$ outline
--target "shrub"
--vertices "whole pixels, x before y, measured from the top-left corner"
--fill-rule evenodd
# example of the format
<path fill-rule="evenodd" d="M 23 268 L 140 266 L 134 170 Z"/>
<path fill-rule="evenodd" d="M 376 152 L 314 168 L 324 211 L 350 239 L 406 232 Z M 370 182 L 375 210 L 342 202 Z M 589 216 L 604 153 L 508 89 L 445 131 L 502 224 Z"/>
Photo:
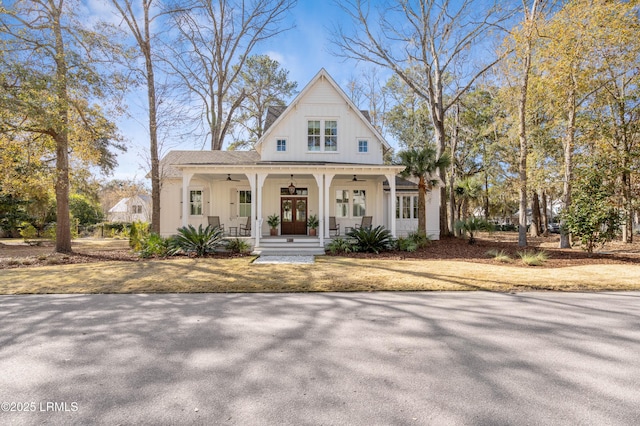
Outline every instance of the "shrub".
<path fill-rule="evenodd" d="M 403 238 L 405 237 L 399 237 L 396 241 L 395 243 L 396 249 L 400 251 L 413 252 L 417 250 L 418 249 L 418 245 L 415 240 L 409 237 Z"/>
<path fill-rule="evenodd" d="M 330 242 L 327 246 L 328 251 L 332 254 L 345 253 L 349 253 L 355 250 L 354 249 L 353 243 L 347 240 L 340 237 L 337 237 Z"/>
<path fill-rule="evenodd" d="M 407 239 L 411 240 L 411 241 L 415 242 L 417 248 L 423 248 L 427 246 L 427 245 L 431 243 L 431 238 L 430 240 L 429 236 L 424 233 L 417 231 L 408 234 Z"/>
<path fill-rule="evenodd" d="M 372 229 L 364 228 L 357 228 L 350 231 L 347 235 L 351 238 L 355 240 L 355 245 L 356 251 L 367 252 L 380 253 L 381 251 L 388 250 L 392 243 L 392 237 L 390 232 L 382 226 L 378 226 Z"/>
<path fill-rule="evenodd" d="M 27 222 L 23 222 L 20 226 L 20 234 L 23 238 L 25 240 L 36 238 L 38 235 L 36 228 L 31 224 Z"/>
<path fill-rule="evenodd" d="M 171 254 L 172 245 L 172 238 L 164 238 L 156 233 L 149 233 L 140 243 L 139 255 L 143 258 L 158 257 L 165 257 Z"/>
<path fill-rule="evenodd" d="M 142 244 L 143 242 L 149 234 L 149 224 L 137 221 L 131 224 L 129 235 L 129 246 L 135 251 L 140 251 L 142 248 Z"/>
<path fill-rule="evenodd" d="M 547 253 L 543 251 L 536 252 L 534 251 L 529 251 L 525 250 L 517 253 L 520 258 L 525 265 L 530 266 L 541 266 L 547 261 L 549 257 Z"/>
<path fill-rule="evenodd" d="M 504 263 L 510 263 L 512 260 L 510 256 L 503 250 L 497 251 L 499 250 L 494 249 L 487 251 L 487 256 L 488 256 L 499 262 Z"/>
<path fill-rule="evenodd" d="M 577 173 L 578 177 L 575 182 L 571 205 L 561 215 L 566 223 L 566 230 L 579 239 L 583 248 L 590 254 L 598 246 L 610 241 L 615 238 L 620 231 L 622 223 L 622 219 L 615 201 L 615 180 L 607 177 L 600 167 L 589 167 Z"/>
<path fill-rule="evenodd" d="M 474 217 L 470 217 L 465 220 L 461 220 L 457 221 L 455 225 L 455 229 L 462 232 L 463 235 L 469 235 L 468 243 L 471 245 L 475 244 L 476 240 L 475 241 L 474 233 L 481 231 L 487 231 L 492 232 L 494 228 L 492 223 L 480 218 Z"/>
<path fill-rule="evenodd" d="M 196 229 L 192 224 L 178 229 L 178 234 L 175 238 L 175 252 L 181 251 L 187 254 L 194 254 L 197 256 L 203 256 L 216 250 L 223 242 L 223 230 L 217 227 L 209 226 L 205 228 L 201 225 Z"/>
<path fill-rule="evenodd" d="M 234 253 L 238 253 L 243 254 L 248 253 L 251 249 L 251 245 L 247 241 L 238 238 L 227 241 L 226 245 L 226 249 Z"/>

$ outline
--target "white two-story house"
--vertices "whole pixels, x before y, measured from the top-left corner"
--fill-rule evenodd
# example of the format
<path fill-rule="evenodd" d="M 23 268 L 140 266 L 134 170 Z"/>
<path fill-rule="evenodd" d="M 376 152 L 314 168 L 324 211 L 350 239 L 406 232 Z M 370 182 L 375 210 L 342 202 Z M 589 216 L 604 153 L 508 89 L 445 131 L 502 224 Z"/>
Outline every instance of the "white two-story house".
<path fill-rule="evenodd" d="M 299 236 L 308 236 L 307 220 L 312 214 L 320 218 L 315 241 L 319 248 L 337 231 L 330 229 L 330 222 L 338 225 L 343 236 L 346 229 L 361 224 L 364 217 L 371 217 L 372 226 L 384 225 L 395 237 L 417 229 L 417 185 L 397 177 L 404 166 L 384 164 L 383 155 L 391 147 L 369 121 L 367 112 L 360 111 L 323 68 L 286 108 L 269 108 L 263 135 L 257 143 L 254 151 L 171 151 L 162 159 L 161 230 L 162 235 L 175 234 L 177 228 L 187 225 L 209 224 L 212 217 L 224 225 L 227 234 L 250 238 L 256 249 L 271 233 L 266 219 L 273 214 L 279 216 L 278 236 L 293 244 Z M 439 238 L 438 223 L 439 190 L 427 193 L 427 233 L 433 238 Z"/>

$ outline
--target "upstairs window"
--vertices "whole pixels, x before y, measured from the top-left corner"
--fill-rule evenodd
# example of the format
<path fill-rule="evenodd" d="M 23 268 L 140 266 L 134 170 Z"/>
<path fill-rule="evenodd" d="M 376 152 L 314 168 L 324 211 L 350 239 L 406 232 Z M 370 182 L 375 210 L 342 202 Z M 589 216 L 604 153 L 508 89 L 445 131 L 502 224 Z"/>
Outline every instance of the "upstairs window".
<path fill-rule="evenodd" d="M 309 120 L 308 123 L 308 151 L 320 151 L 320 141 L 321 137 L 320 132 L 321 129 L 319 120 Z"/>
<path fill-rule="evenodd" d="M 132 213 L 135 214 L 142 214 L 142 205 L 132 205 Z"/>
<path fill-rule="evenodd" d="M 367 153 L 368 151 L 368 141 L 366 140 L 358 140 L 358 152 L 361 153 Z"/>
<path fill-rule="evenodd" d="M 325 151 L 337 151 L 337 121 L 331 120 L 326 120 L 324 129 L 325 145 Z"/>
<path fill-rule="evenodd" d="M 284 139 L 278 139 L 276 145 L 276 151 L 279 152 L 285 152 L 286 150 L 286 140 Z"/>
<path fill-rule="evenodd" d="M 337 152 L 338 138 L 338 124 L 337 120 L 309 120 L 307 132 L 308 138 L 308 152 Z"/>

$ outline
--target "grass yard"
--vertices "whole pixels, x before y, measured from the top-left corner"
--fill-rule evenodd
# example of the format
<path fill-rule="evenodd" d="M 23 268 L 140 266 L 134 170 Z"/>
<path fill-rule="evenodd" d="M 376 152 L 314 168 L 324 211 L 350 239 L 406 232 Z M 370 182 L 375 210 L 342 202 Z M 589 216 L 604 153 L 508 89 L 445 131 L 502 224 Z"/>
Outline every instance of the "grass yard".
<path fill-rule="evenodd" d="M 51 244 L 39 247 L 30 246 L 19 240 L 0 240 L 0 294 L 59 293 L 163 293 L 186 292 L 296 292 L 319 291 L 464 291 L 477 290 L 506 292 L 532 290 L 577 291 L 640 290 L 640 242 L 630 245 L 610 244 L 606 253 L 591 257 L 578 249 L 556 250 L 557 236 L 532 240 L 531 250 L 543 250 L 550 258 L 541 266 L 526 266 L 517 257 L 517 234 L 497 233 L 480 236 L 476 245 L 470 247 L 464 240 L 451 238 L 434 242 L 418 252 L 385 252 L 379 255 L 355 254 L 347 256 L 319 256 L 313 265 L 252 264 L 254 257 L 214 257 L 197 259 L 182 257 L 159 260 L 140 260 L 128 247 L 127 240 L 97 239 L 78 239 L 73 242 L 74 253 L 69 255 L 53 254 Z M 488 250 L 505 254 L 505 259 L 487 257 Z"/>
<path fill-rule="evenodd" d="M 49 293 L 159 293 L 190 292 L 296 292 L 319 291 L 461 291 L 478 290 L 506 292 L 532 290 L 583 291 L 640 290 L 640 265 L 600 264 L 537 269 L 449 260 L 397 260 L 361 259 L 325 256 L 319 257 L 314 265 L 266 265 L 252 264 L 249 257 L 222 259 L 211 258 L 158 260 L 141 262 L 104 262 L 9 269 L 0 271 L 0 294 Z"/>

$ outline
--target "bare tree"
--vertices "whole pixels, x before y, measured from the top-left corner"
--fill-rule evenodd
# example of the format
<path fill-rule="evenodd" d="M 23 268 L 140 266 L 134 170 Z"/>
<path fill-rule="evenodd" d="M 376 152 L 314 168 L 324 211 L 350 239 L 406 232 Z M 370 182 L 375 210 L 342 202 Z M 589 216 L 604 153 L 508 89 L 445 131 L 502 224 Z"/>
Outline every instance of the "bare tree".
<path fill-rule="evenodd" d="M 194 98 L 193 102 L 201 109 L 198 120 L 213 150 L 220 150 L 233 123 L 233 114 L 239 107 L 245 95 L 244 91 L 235 89 L 235 85 L 246 61 L 256 45 L 289 29 L 284 23 L 287 13 L 296 5 L 296 0 L 257 0 L 250 2 L 226 0 L 195 0 L 195 7 L 174 15 L 175 26 L 179 34 L 178 40 L 173 48 L 175 56 L 169 64 L 174 72 L 180 77 L 183 85 Z"/>
<path fill-rule="evenodd" d="M 518 107 L 518 134 L 520 147 L 519 160 L 519 224 L 518 229 L 519 233 L 518 244 L 521 248 L 527 246 L 527 166 L 528 144 L 526 128 L 527 102 L 527 98 L 529 83 L 529 77 L 531 70 L 531 64 L 534 39 L 536 35 L 536 22 L 539 16 L 542 0 L 533 0 L 530 11 L 527 6 L 527 0 L 523 0 L 523 9 L 525 14 L 523 26 L 523 39 L 521 48 L 516 50 L 516 55 L 520 63 L 521 69 L 521 77 L 519 90 Z"/>
<path fill-rule="evenodd" d="M 151 28 L 155 21 L 168 12 L 161 10 L 159 0 L 111 0 L 136 42 L 138 52 L 144 61 L 144 68 L 140 70 L 147 87 L 149 142 L 152 208 L 151 223 L 152 232 L 160 233 L 160 195 L 161 185 L 159 161 L 158 128 L 158 108 L 155 69 L 156 60 L 155 55 L 155 46 L 156 40 Z"/>
<path fill-rule="evenodd" d="M 369 1 L 347 0 L 340 4 L 356 24 L 356 30 L 352 35 L 341 28 L 335 28 L 333 42 L 339 48 L 338 55 L 372 63 L 391 69 L 420 97 L 426 100 L 435 132 L 438 159 L 446 151 L 445 114 L 457 101 L 459 97 L 473 86 L 477 79 L 499 61 L 501 57 L 493 57 L 485 63 L 474 65 L 469 61 L 465 71 L 457 67 L 473 46 L 478 46 L 491 29 L 500 29 L 501 24 L 510 17 L 510 11 L 505 9 L 503 3 L 497 1 L 489 8 L 483 7 L 487 3 L 472 0 L 450 1 L 420 0 L 416 1 L 404 0 L 391 4 L 384 4 L 378 12 L 378 19 L 371 19 Z M 441 189 L 440 234 L 448 234 L 447 219 L 446 188 L 443 184 Z M 440 179 L 444 182 L 446 170 L 442 166 L 438 171 Z M 451 79 L 459 79 L 453 85 Z"/>

